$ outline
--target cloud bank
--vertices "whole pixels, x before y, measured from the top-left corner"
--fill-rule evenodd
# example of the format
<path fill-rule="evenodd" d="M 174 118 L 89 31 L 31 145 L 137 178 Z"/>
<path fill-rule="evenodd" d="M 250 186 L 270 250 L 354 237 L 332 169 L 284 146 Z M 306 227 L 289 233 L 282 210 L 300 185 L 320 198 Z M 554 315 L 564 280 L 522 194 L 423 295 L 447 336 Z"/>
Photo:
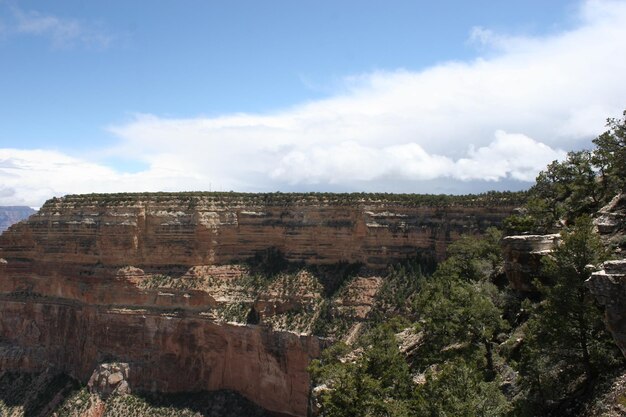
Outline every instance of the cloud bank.
<path fill-rule="evenodd" d="M 133 157 L 148 167 L 137 173 L 122 173 L 100 163 L 53 152 L 4 149 L 0 151 L 0 203 L 38 205 L 46 197 L 71 192 L 232 189 L 242 191 L 301 190 L 438 192 L 464 189 L 461 185 L 471 183 L 474 191 L 486 191 L 503 182 L 523 189 L 548 162 L 565 157 L 565 150 L 591 146 L 589 140 L 602 132 L 606 117 L 619 116 L 624 108 L 626 61 L 623 46 L 626 41 L 626 1 L 591 0 L 581 3 L 576 28 L 542 37 L 511 37 L 482 28 L 473 28 L 467 37 L 487 50 L 488 56 L 465 62 L 446 62 L 419 71 L 395 70 L 346 77 L 343 88 L 331 97 L 264 114 L 230 114 L 219 117 L 175 119 L 146 114 L 134 116 L 131 121 L 107 128 L 120 139 L 116 146 L 102 151 L 103 155 Z M 446 188 L 435 186 L 445 181 Z M 15 165 L 29 167 L 16 170 Z"/>

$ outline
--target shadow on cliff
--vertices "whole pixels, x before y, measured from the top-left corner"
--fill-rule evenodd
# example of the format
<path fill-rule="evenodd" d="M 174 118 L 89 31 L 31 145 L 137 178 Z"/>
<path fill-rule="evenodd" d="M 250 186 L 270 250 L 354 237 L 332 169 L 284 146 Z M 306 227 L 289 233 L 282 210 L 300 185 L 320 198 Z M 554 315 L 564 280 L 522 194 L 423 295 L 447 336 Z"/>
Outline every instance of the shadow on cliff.
<path fill-rule="evenodd" d="M 191 414 L 206 417 L 276 417 L 277 415 L 269 412 L 237 393 L 228 390 L 221 391 L 167 394 L 139 392 L 124 396 L 114 396 L 106 399 L 106 415 L 110 417 L 125 417 L 130 415 L 145 416 L 158 415 L 164 417 L 177 417 Z M 84 402 L 85 388 L 76 380 L 64 374 L 51 372 L 30 373 L 22 372 L 5 371 L 0 373 L 0 416 L 22 414 L 26 417 L 45 417 L 53 415 L 68 407 L 80 407 Z"/>
<path fill-rule="evenodd" d="M 107 401 L 107 416 L 116 417 L 123 417 L 141 410 L 141 415 L 157 415 L 171 417 L 176 417 L 180 415 L 188 415 L 190 411 L 197 415 L 205 417 L 272 417 L 273 415 L 237 393 L 229 390 L 220 390 L 220 391 L 166 394 L 156 393 L 135 393 L 131 395 Z"/>
<path fill-rule="evenodd" d="M 66 375 L 52 372 L 32 373 L 4 371 L 0 373 L 0 399 L 9 410 L 13 408 L 23 408 L 24 417 L 42 417 L 52 415 L 53 411 L 68 397 L 81 388 L 77 381 Z M 7 415 L 12 415 L 10 410 Z"/>
<path fill-rule="evenodd" d="M 281 250 L 275 247 L 271 247 L 258 252 L 252 257 L 245 261 L 249 269 L 251 274 L 256 275 L 267 281 L 270 281 L 281 273 L 289 274 L 296 273 L 304 269 L 313 274 L 323 287 L 324 291 L 324 295 L 327 299 L 334 294 L 347 282 L 359 274 L 366 275 L 373 273 L 370 271 L 366 271 L 363 264 L 359 262 L 353 263 L 345 261 L 329 264 L 307 264 L 304 262 L 299 262 L 289 261 Z"/>

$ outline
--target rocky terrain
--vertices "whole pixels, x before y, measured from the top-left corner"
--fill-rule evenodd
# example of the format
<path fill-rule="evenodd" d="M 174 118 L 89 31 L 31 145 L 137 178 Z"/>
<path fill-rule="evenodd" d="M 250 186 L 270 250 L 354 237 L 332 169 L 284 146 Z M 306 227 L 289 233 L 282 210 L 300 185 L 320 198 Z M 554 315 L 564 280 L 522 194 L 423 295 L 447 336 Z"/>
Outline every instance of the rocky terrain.
<path fill-rule="evenodd" d="M 617 344 L 626 357 L 626 252 L 623 251 L 626 247 L 626 193 L 620 193 L 607 205 L 600 210 L 594 223 L 605 244 L 613 253 L 614 260 L 603 263 L 599 271 L 593 273 L 587 282 L 587 286 L 605 309 L 605 320 Z"/>
<path fill-rule="evenodd" d="M 604 306 L 605 310 L 606 323 L 616 342 L 626 357 L 626 259 L 603 262 L 601 271 L 594 272 L 586 283 L 591 292 L 595 295 L 600 304 Z"/>
<path fill-rule="evenodd" d="M 310 384 L 306 366 L 319 354 L 322 343 L 313 333 L 349 339 L 354 336 L 371 308 L 388 264 L 419 255 L 442 259 L 448 244 L 463 234 L 478 234 L 502 221 L 520 201 L 515 193 L 453 199 L 398 196 L 180 193 L 176 194 L 129 194 L 70 196 L 50 200 L 26 222 L 14 225 L 0 237 L 0 368 L 5 372 L 60 372 L 85 385 L 104 363 L 124 363 L 124 370 L 107 375 L 119 384 L 121 374 L 130 391 L 170 393 L 227 389 L 234 390 L 270 412 L 301 417 L 307 413 Z"/>
<path fill-rule="evenodd" d="M 588 266 L 596 269 L 585 283 L 587 287 L 605 309 L 605 320 L 608 328 L 622 352 L 626 355 L 626 254 L 623 250 L 626 242 L 626 194 L 620 193 L 596 213 L 594 222 L 595 230 L 601 238 L 605 247 L 610 251 L 613 259 L 598 265 Z M 523 292 L 530 292 L 535 291 L 532 281 L 540 275 L 541 259 L 550 254 L 559 243 L 560 234 L 548 234 L 546 235 L 529 235 L 507 236 L 503 238 L 501 244 L 504 261 L 504 269 L 510 285 L 513 289 Z"/>
<path fill-rule="evenodd" d="M 12 225 L 18 222 L 27 218 L 35 212 L 32 208 L 24 206 L 0 206 L 0 234 L 7 229 Z"/>

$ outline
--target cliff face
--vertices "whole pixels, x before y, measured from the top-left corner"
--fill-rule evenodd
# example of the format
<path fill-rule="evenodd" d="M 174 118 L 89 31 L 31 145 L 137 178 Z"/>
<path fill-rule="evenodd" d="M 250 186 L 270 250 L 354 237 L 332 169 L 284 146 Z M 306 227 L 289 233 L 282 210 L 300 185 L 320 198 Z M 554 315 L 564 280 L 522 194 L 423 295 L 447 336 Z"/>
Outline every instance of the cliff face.
<path fill-rule="evenodd" d="M 32 215 L 36 211 L 29 207 L 23 206 L 0 206 L 0 234 L 7 229 L 12 225 Z"/>
<path fill-rule="evenodd" d="M 430 251 L 443 259 L 447 244 L 463 233 L 478 232 L 501 222 L 514 208 L 505 202 L 501 206 L 489 207 L 478 204 L 471 206 L 416 206 L 388 201 L 367 201 L 343 203 L 322 198 L 272 202 L 257 198 L 214 196 L 210 195 L 149 195 L 72 196 L 48 201 L 34 217 L 0 242 L 6 256 L 10 256 L 15 239 L 19 240 L 19 256 L 45 261 L 56 260 L 62 253 L 66 262 L 92 264 L 150 266 L 223 264 L 248 258 L 264 248 L 273 247 L 283 252 L 288 260 L 319 264 L 332 264 L 340 261 L 361 262 L 368 266 L 379 267 L 415 254 L 416 250 Z"/>
<path fill-rule="evenodd" d="M 296 311 L 313 316 L 322 297 L 320 284 L 305 272 L 277 279 L 260 294 L 251 294 L 245 267 L 234 264 L 270 248 L 276 248 L 290 261 L 318 265 L 357 261 L 374 270 L 422 251 L 443 258 L 447 244 L 463 233 L 477 233 L 499 222 L 513 210 L 512 203 L 484 207 L 479 204 L 435 207 L 388 201 L 343 201 L 321 197 L 302 197 L 280 200 L 262 195 L 255 196 L 199 194 L 118 195 L 74 196 L 50 200 L 26 222 L 14 225 L 0 237 L 0 369 L 42 370 L 51 366 L 86 382 L 99 364 L 109 362 L 129 363 L 128 382 L 133 389 L 169 392 L 226 389 L 236 390 L 269 411 L 296 416 L 306 415 L 309 390 L 308 362 L 319 354 L 318 338 L 274 330 L 267 324 L 280 323 L 277 315 Z M 358 278 L 344 290 L 367 288 L 364 300 L 353 295 L 332 308 L 348 311 L 356 317 L 366 314 L 369 301 L 381 278 Z M 242 305 L 253 306 L 254 316 L 247 321 L 266 323 L 262 326 L 227 324 L 228 312 Z"/>
<path fill-rule="evenodd" d="M 602 266 L 602 270 L 593 273 L 590 278 L 586 281 L 586 285 L 595 296 L 600 304 L 604 306 L 605 310 L 605 319 L 607 326 L 625 357 L 626 357 L 626 260 L 606 261 Z"/>
<path fill-rule="evenodd" d="M 4 342 L 1 368 L 34 371 L 52 367 L 86 382 L 98 364 L 119 358 L 126 360 L 130 367 L 128 382 L 134 390 L 173 392 L 227 389 L 235 390 L 271 411 L 297 416 L 306 415 L 309 385 L 306 369 L 310 359 L 318 354 L 319 346 L 315 337 L 300 336 L 286 332 L 275 332 L 256 326 L 239 326 L 213 322 L 202 317 L 182 313 L 166 314 L 156 311 L 81 305 L 68 302 L 5 297 L 2 301 L 0 320 L 0 333 Z"/>

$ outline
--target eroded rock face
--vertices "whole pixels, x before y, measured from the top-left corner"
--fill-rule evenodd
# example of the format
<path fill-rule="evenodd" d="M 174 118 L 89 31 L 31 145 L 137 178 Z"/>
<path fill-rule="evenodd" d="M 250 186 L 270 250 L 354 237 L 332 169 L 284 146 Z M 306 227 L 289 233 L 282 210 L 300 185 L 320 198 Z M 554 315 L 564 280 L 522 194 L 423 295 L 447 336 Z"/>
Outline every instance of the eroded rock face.
<path fill-rule="evenodd" d="M 237 391 L 269 411 L 295 416 L 306 416 L 310 385 L 306 369 L 311 359 L 319 355 L 320 343 L 314 336 L 272 330 L 271 325 L 292 310 L 313 316 L 323 291 L 307 273 L 277 281 L 255 297 L 241 283 L 247 271 L 231 263 L 248 258 L 268 248 L 278 248 L 289 260 L 314 264 L 331 264 L 343 261 L 359 262 L 374 270 L 422 251 L 443 258 L 447 244 L 465 232 L 478 233 L 506 217 L 513 208 L 503 205 L 489 208 L 477 206 L 426 207 L 397 203 L 365 201 L 347 204 L 318 197 L 313 200 L 268 201 L 264 196 L 230 197 L 211 195 L 144 194 L 140 195 L 72 196 L 51 200 L 26 222 L 18 224 L 0 236 L 0 365 L 3 369 L 40 370 L 54 367 L 108 393 L 126 383 L 134 390 L 171 392 L 228 389 Z M 361 318 L 366 316 L 382 279 L 364 276 L 348 286 L 339 306 Z M 232 305 L 253 305 L 262 326 L 227 323 L 218 312 Z M 113 372 L 93 371 L 102 363 L 128 363 L 128 371 Z"/>
<path fill-rule="evenodd" d="M 3 296 L 0 309 L 0 334 L 4 343 L 22 347 L 19 355 L 5 356 L 2 369 L 17 369 L 35 371 L 51 367 L 69 374 L 84 382 L 90 381 L 95 366 L 112 358 L 128 363 L 130 370 L 127 381 L 131 389 L 164 392 L 188 392 L 223 389 L 235 390 L 268 410 L 294 416 L 306 415 L 309 387 L 309 379 L 306 369 L 310 359 L 319 355 L 319 343 L 314 336 L 301 336 L 287 332 L 277 332 L 258 326 L 240 326 L 215 322 L 199 315 L 183 314 L 166 314 L 146 309 L 137 310 L 83 305 L 66 300 L 60 301 L 19 299 Z M 106 378 L 106 383 L 117 388 L 116 381 L 108 379 L 118 372 L 111 372 Z M 97 387 L 102 380 L 96 375 Z M 103 393 L 112 387 L 104 385 Z"/>
<path fill-rule="evenodd" d="M 517 290 L 526 292 L 535 290 L 532 282 L 534 278 L 538 276 L 541 268 L 541 258 L 552 251 L 560 238 L 560 234 L 551 234 L 547 235 L 530 235 L 508 236 L 502 239 L 501 245 L 504 261 L 504 267 L 506 275 L 512 288 Z"/>
<path fill-rule="evenodd" d="M 128 381 L 130 373 L 130 368 L 128 363 L 102 363 L 96 368 L 89 379 L 87 385 L 91 393 L 97 394 L 100 398 L 105 399 L 112 395 L 125 395 L 130 393 L 131 391 Z"/>
<path fill-rule="evenodd" d="M 603 262 L 600 271 L 593 273 L 586 282 L 587 286 L 605 309 L 605 322 L 622 352 L 626 357 L 626 259 Z M 600 236 L 607 247 L 611 249 L 616 257 L 624 258 L 624 253 L 626 238 L 626 194 L 622 193 L 617 195 L 604 207 L 598 211 L 594 223 Z"/>
<path fill-rule="evenodd" d="M 586 281 L 586 285 L 589 289 L 596 297 L 599 303 L 605 307 L 605 319 L 606 323 L 622 353 L 626 356 L 626 260 L 615 260 L 603 263 L 601 271 L 592 273 L 591 277 Z"/>

